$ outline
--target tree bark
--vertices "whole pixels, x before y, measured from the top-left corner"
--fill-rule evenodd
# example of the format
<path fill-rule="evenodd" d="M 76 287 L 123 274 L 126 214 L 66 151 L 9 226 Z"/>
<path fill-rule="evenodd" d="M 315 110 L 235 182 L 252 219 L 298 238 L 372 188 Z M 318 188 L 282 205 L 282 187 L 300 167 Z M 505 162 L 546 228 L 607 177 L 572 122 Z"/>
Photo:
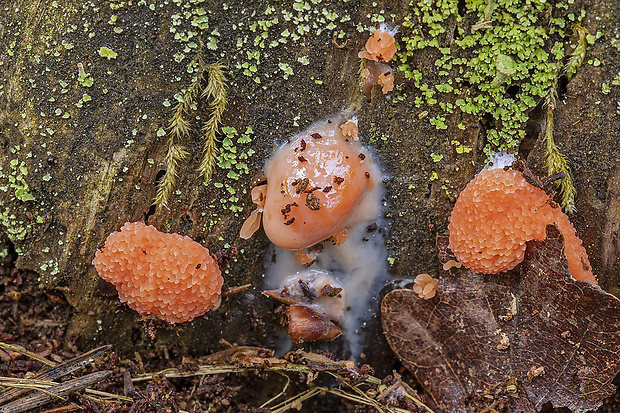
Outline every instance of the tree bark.
<path fill-rule="evenodd" d="M 192 1 L 91 3 L 79 1 L 37 2 L 14 0 L 2 8 L 0 19 L 1 86 L 0 99 L 1 185 L 9 188 L 0 192 L 1 223 L 19 255 L 17 267 L 30 270 L 45 288 L 62 290 L 77 312 L 71 323 L 74 333 L 89 340 L 95 337 L 128 352 L 143 344 L 135 313 L 123 306 L 103 287 L 91 263 L 97 246 L 125 222 L 146 219 L 163 231 L 183 233 L 216 251 L 235 243 L 241 252 L 224 277 L 227 285 L 253 284 L 249 291 L 226 298 L 220 310 L 187 324 L 158 332 L 158 341 L 176 341 L 196 353 L 217 349 L 220 338 L 236 343 L 272 345 L 280 329 L 274 303 L 261 295 L 264 254 L 270 244 L 261 231 L 248 242 L 237 237 L 241 224 L 252 208 L 249 190 L 261 177 L 261 168 L 276 144 L 315 121 L 342 110 L 358 100 L 358 53 L 368 36 L 355 30 L 357 24 L 371 25 L 367 14 L 383 9 L 394 15 L 396 25 L 409 10 L 408 2 L 386 1 L 376 8 L 370 1 L 308 5 L 307 22 L 312 32 L 296 41 L 280 33 L 299 29 L 284 18 L 281 8 L 297 15 L 293 7 L 270 1 L 197 2 Z M 447 219 L 458 193 L 485 163 L 483 119 L 456 111 L 447 118 L 448 129 L 440 131 L 427 120 L 441 112 L 438 106 L 415 108 L 412 96 L 400 102 L 375 90 L 371 104 L 364 102 L 359 113 L 361 139 L 374 150 L 387 174 L 387 200 L 392 221 L 388 243 L 394 278 L 411 278 L 422 272 L 436 273 L 435 236 L 447 232 Z M 588 9 L 584 24 L 592 34 L 602 30 L 603 38 L 588 48 L 586 60 L 600 58 L 601 66 L 584 63 L 567 87 L 567 94 L 556 111 L 556 141 L 570 161 L 577 189 L 577 211 L 571 218 L 583 240 L 602 287 L 618 295 L 620 267 L 620 123 L 618 119 L 619 86 L 605 92 L 600 86 L 620 72 L 620 58 L 613 40 L 620 25 L 619 12 L 612 2 L 600 0 L 573 5 L 575 10 Z M 169 208 L 152 213 L 157 180 L 165 170 L 168 125 L 176 102 L 174 96 L 192 83 L 186 66 L 197 53 L 201 43 L 205 62 L 227 64 L 229 103 L 222 123 L 242 132 L 251 126 L 253 142 L 239 146 L 239 151 L 256 151 L 246 162 L 250 172 L 237 180 L 227 177 L 229 170 L 217 168 L 210 183 L 205 186 L 196 170 L 202 156 L 199 126 L 208 113 L 208 102 L 199 101 L 191 119 L 192 130 L 185 144 L 191 155 L 182 165 Z M 520 153 L 541 170 L 541 107 L 532 112 Z M 322 8 L 338 13 L 335 29 L 346 34 L 335 46 L 328 23 L 320 23 Z M 417 66 L 432 73 L 437 55 L 423 50 L 415 56 Z M 279 21 L 268 28 L 264 49 L 254 39 L 264 31 L 251 25 L 278 17 Z M 455 140 L 475 150 L 457 155 L 450 143 Z M 444 153 L 442 162 L 432 162 L 432 153 Z M 80 77 L 79 64 L 93 83 Z M 117 55 L 109 59 L 102 48 L 108 48 Z M 260 51 L 260 62 L 247 54 Z M 229 187 L 240 200 L 232 202 Z M 430 179 L 435 171 L 441 179 Z"/>

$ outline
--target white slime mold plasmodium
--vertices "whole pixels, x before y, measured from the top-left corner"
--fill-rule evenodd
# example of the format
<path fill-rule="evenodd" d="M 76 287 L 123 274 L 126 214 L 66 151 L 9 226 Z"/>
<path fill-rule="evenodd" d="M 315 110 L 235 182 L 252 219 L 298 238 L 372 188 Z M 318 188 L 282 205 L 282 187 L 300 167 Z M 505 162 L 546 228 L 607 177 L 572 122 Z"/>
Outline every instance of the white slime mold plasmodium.
<path fill-rule="evenodd" d="M 381 230 L 367 230 L 370 223 L 382 227 L 381 217 L 383 194 L 380 170 L 360 144 L 343 135 L 340 126 L 347 120 L 337 117 L 313 124 L 306 130 L 291 138 L 290 142 L 280 147 L 266 163 L 267 188 L 263 210 L 263 226 L 275 249 L 267 254 L 265 289 L 288 289 L 291 293 L 299 281 L 315 287 L 328 282 L 343 289 L 339 297 L 320 297 L 312 303 L 312 308 L 340 324 L 352 358 L 357 358 L 362 351 L 360 328 L 373 316 L 378 305 L 373 305 L 372 299 L 376 299 L 382 280 L 387 274 L 387 253 Z M 310 268 L 298 263 L 293 251 L 310 247 L 322 242 L 322 249 Z M 345 228 L 349 238 L 338 246 L 326 239 Z"/>

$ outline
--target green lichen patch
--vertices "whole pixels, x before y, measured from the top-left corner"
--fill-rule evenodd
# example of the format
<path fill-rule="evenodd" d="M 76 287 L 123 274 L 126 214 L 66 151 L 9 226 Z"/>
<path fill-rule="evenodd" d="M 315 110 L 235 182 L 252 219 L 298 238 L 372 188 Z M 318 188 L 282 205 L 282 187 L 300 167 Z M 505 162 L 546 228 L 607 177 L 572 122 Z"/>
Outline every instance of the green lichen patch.
<path fill-rule="evenodd" d="M 249 145 L 253 140 L 252 136 L 254 132 L 248 125 L 243 133 L 239 133 L 236 128 L 228 126 L 221 129 L 226 134 L 222 140 L 220 153 L 217 158 L 217 166 L 226 172 L 225 178 L 213 184 L 215 188 L 220 189 L 219 197 L 221 206 L 224 210 L 228 210 L 236 216 L 243 210 L 241 194 L 246 194 L 249 190 L 245 188 L 241 190 L 236 189 L 238 181 L 243 184 L 240 180 L 245 176 L 249 175 L 250 171 L 247 161 L 256 153 Z"/>
<path fill-rule="evenodd" d="M 0 201 L 0 224 L 5 230 L 7 235 L 13 243 L 24 240 L 34 230 L 34 226 L 43 223 L 43 218 L 36 212 L 38 203 L 26 179 L 31 175 L 26 161 L 30 160 L 33 156 L 32 151 L 25 154 L 21 145 L 16 145 L 11 148 L 10 152 L 11 156 L 7 166 L 0 166 L 0 191 L 5 194 Z"/>
<path fill-rule="evenodd" d="M 116 59 L 118 55 L 119 54 L 110 48 L 104 46 L 100 48 L 98 52 L 100 56 L 108 59 L 108 60 L 112 59 Z"/>
<path fill-rule="evenodd" d="M 504 150 L 515 151 L 525 134 L 524 125 L 528 118 L 528 114 L 547 94 L 561 68 L 570 34 L 584 15 L 568 11 L 567 7 L 552 7 L 551 2 L 522 0 L 516 1 L 499 0 L 495 1 L 467 0 L 459 11 L 459 2 L 449 0 L 411 1 L 411 14 L 405 17 L 402 27 L 402 39 L 397 57 L 399 69 L 404 75 L 407 87 L 412 85 L 415 107 L 438 107 L 446 114 L 428 118 L 437 129 L 446 129 L 444 118 L 456 109 L 474 116 L 491 118 L 492 122 L 486 130 L 486 150 Z M 433 71 L 423 71 L 416 66 L 416 57 L 422 53 L 430 53 L 436 57 Z M 399 99 L 408 99 L 404 93 Z"/>
<path fill-rule="evenodd" d="M 248 77 L 256 90 L 267 90 L 267 84 L 278 78 L 285 80 L 300 77 L 300 73 L 308 73 L 314 64 L 320 62 L 320 55 L 305 54 L 300 55 L 299 51 L 304 50 L 318 38 L 325 39 L 325 43 L 328 48 L 332 38 L 343 39 L 347 33 L 358 29 L 362 31 L 367 27 L 357 27 L 347 9 L 351 8 L 347 1 L 340 3 L 331 3 L 320 0 L 302 1 L 294 1 L 276 5 L 265 4 L 252 10 L 251 15 L 243 3 L 222 3 L 214 7 L 207 7 L 203 0 L 194 0 L 189 3 L 175 0 L 169 30 L 181 47 L 174 55 L 174 60 L 179 63 L 191 56 L 203 42 L 206 58 L 224 62 L 233 74 L 231 81 L 235 85 L 238 75 Z M 223 12 L 229 17 L 224 20 L 215 18 Z M 372 14 L 373 21 L 379 19 L 379 14 Z M 242 77 L 239 83 L 245 83 Z"/>

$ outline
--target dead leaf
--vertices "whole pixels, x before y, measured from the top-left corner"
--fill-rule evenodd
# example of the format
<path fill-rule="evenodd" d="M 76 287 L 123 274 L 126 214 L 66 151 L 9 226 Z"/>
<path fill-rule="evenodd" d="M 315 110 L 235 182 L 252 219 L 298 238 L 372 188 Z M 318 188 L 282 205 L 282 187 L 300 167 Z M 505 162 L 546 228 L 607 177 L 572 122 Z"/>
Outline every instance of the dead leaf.
<path fill-rule="evenodd" d="M 382 303 L 382 317 L 385 334 L 392 349 L 415 376 L 441 409 L 450 412 L 480 411 L 498 403 L 508 406 L 509 411 L 537 412 L 548 401 L 556 407 L 565 406 L 578 413 L 601 407 L 603 399 L 616 391 L 612 381 L 620 369 L 620 300 L 596 286 L 574 280 L 568 271 L 561 234 L 554 226 L 548 226 L 546 241 L 529 243 L 524 261 L 518 268 L 507 274 L 493 275 L 475 274 L 465 268 L 442 271 L 437 296 L 430 300 L 422 300 L 411 290 L 395 290 L 386 295 Z M 453 258 L 447 250 L 447 237 L 439 237 L 437 242 L 441 264 Z"/>

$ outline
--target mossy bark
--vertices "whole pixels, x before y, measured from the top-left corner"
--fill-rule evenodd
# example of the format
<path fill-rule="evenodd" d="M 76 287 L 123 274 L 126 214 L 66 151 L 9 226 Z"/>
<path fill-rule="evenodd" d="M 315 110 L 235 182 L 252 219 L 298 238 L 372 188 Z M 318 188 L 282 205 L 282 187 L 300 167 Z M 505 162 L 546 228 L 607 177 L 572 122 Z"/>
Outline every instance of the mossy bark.
<path fill-rule="evenodd" d="M 2 222 L 19 255 L 17 266 L 40 278 L 43 288 L 62 290 L 77 312 L 71 329 L 82 338 L 114 343 L 126 353 L 150 343 L 141 332 L 135 313 L 124 306 L 101 285 L 91 261 L 98 245 L 125 222 L 146 219 L 161 230 L 186 234 L 217 252 L 227 244 L 237 244 L 240 254 L 225 276 L 227 286 L 251 284 L 250 290 L 226 298 L 219 310 L 196 321 L 157 332 L 158 339 L 200 353 L 217 349 L 220 338 L 236 343 L 272 345 L 279 330 L 274 303 L 261 295 L 264 256 L 269 244 L 262 231 L 247 242 L 237 236 L 242 223 L 252 207 L 248 190 L 261 178 L 262 165 L 277 143 L 315 121 L 349 107 L 358 97 L 358 53 L 367 36 L 354 28 L 358 22 L 371 26 L 368 15 L 382 10 L 400 17 L 408 12 L 407 2 L 387 1 L 375 8 L 370 1 L 313 5 L 306 11 L 310 28 L 324 7 L 350 19 L 335 26 L 350 40 L 343 49 L 332 43 L 331 29 L 294 41 L 280 34 L 284 29 L 297 30 L 282 17 L 280 2 L 273 2 L 274 12 L 264 15 L 269 2 L 230 1 L 226 8 L 216 2 L 178 1 L 146 3 L 112 2 L 95 6 L 88 2 L 68 1 L 38 3 L 16 0 L 3 7 L 0 17 L 0 54 L 1 66 L 0 125 L 2 184 L 8 191 L 0 191 Z M 458 194 L 484 162 L 485 120 L 456 112 L 447 118 L 448 129 L 438 131 L 426 118 L 439 114 L 439 107 L 416 109 L 410 97 L 400 102 L 375 92 L 371 103 L 363 102 L 359 115 L 362 140 L 374 149 L 387 174 L 387 202 L 391 219 L 388 245 L 394 278 L 410 278 L 421 272 L 436 273 L 435 236 L 446 231 L 448 215 Z M 584 65 L 570 83 L 556 115 L 556 140 L 571 162 L 577 189 L 577 212 L 572 219 L 582 237 L 602 286 L 618 294 L 620 266 L 618 239 L 620 216 L 620 130 L 617 109 L 620 98 L 620 86 L 605 94 L 600 86 L 620 72 L 618 47 L 612 43 L 620 18 L 613 6 L 604 0 L 588 2 L 586 24 L 592 33 L 602 29 L 606 35 L 588 50 L 588 59 L 600 58 L 602 66 Z M 199 131 L 194 130 L 186 144 L 192 154 L 181 170 L 169 207 L 154 213 L 151 207 L 167 147 L 166 129 L 174 107 L 174 95 L 192 83 L 186 66 L 201 44 L 206 63 L 222 62 L 227 65 L 229 104 L 222 123 L 243 132 L 249 125 L 253 130 L 252 154 L 246 162 L 250 173 L 237 180 L 227 177 L 229 170 L 217 169 L 210 183 L 204 186 L 197 170 L 202 155 Z M 539 120 L 533 116 L 520 152 L 540 168 Z M 279 16 L 281 26 L 270 31 L 263 49 L 253 39 L 262 32 L 251 29 L 253 21 Z M 420 52 L 414 64 L 432 72 L 436 57 L 430 52 Z M 474 149 L 471 153 L 446 152 L 454 139 Z M 198 101 L 194 116 L 208 117 L 208 105 Z M 91 87 L 79 78 L 79 63 L 93 80 Z M 207 30 L 191 24 L 204 15 L 209 16 Z M 186 43 L 175 39 L 175 33 L 196 32 Z M 115 58 L 105 58 L 99 52 L 105 46 L 117 54 Z M 245 55 L 252 50 L 261 51 L 260 64 Z M 448 154 L 437 164 L 430 158 L 434 152 Z M 246 61 L 257 66 L 256 72 L 237 64 Z M 270 48 L 269 43 L 284 38 L 278 47 Z M 197 129 L 201 122 L 192 118 L 192 126 Z M 296 63 L 305 56 L 311 64 Z M 230 205 L 242 206 L 244 211 L 235 211 Z M 240 201 L 231 201 L 231 189 Z M 442 179 L 431 179 L 435 171 Z"/>

